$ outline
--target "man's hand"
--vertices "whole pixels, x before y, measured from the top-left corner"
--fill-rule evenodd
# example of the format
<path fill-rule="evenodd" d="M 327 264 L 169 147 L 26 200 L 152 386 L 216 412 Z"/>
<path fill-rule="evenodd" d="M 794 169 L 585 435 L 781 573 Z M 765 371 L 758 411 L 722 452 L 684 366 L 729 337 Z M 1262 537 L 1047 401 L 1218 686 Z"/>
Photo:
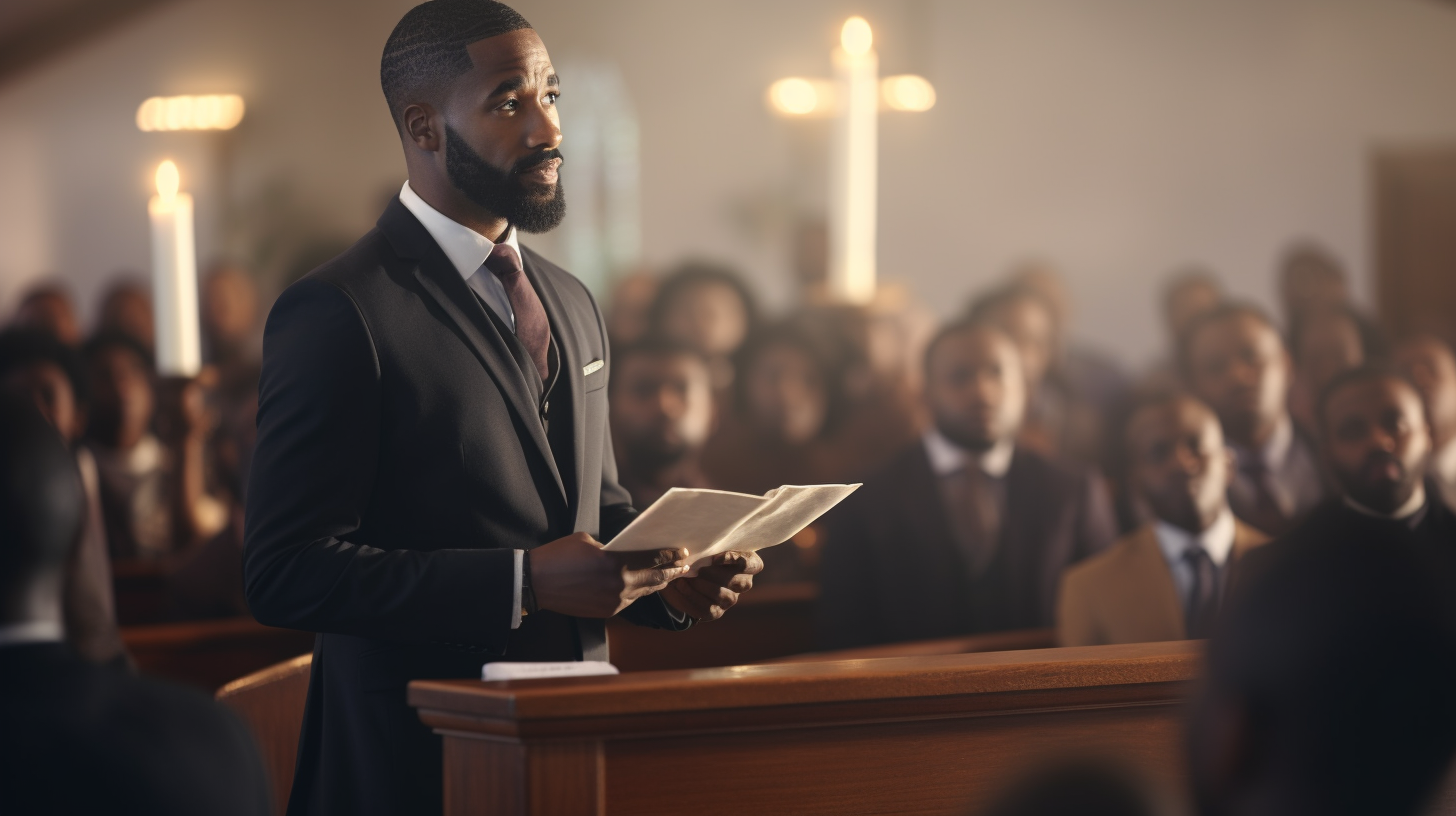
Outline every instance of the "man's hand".
<path fill-rule="evenodd" d="M 606 552 L 601 544 L 585 533 L 576 533 L 530 550 L 531 578 L 538 608 L 582 618 L 610 618 L 639 598 L 663 589 L 673 580 L 687 571 L 686 551 L 680 549 L 619 553 Z"/>
<path fill-rule="evenodd" d="M 697 620 L 716 620 L 737 603 L 740 594 L 751 589 L 754 575 L 762 571 L 764 563 L 757 553 L 729 551 L 715 556 L 710 565 L 701 569 L 696 577 L 676 579 L 663 592 L 663 597 L 671 606 Z"/>

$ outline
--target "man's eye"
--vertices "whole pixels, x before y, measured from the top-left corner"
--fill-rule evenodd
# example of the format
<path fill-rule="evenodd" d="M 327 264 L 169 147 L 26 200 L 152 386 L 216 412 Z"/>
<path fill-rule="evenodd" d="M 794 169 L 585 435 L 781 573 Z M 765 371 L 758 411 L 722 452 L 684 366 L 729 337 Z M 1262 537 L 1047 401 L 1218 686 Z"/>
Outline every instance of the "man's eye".
<path fill-rule="evenodd" d="M 503 103 L 499 108 L 503 110 L 515 110 L 518 106 L 518 101 L 514 99 L 510 99 Z"/>
<path fill-rule="evenodd" d="M 554 105 L 559 98 L 560 93 L 554 92 L 548 92 L 546 95 L 547 102 Z"/>

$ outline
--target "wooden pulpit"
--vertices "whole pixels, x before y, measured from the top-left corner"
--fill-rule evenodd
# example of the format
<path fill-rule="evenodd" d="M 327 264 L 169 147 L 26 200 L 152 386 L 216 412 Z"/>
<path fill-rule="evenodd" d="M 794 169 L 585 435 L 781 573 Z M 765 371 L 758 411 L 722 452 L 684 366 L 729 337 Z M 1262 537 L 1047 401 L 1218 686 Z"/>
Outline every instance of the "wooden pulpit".
<path fill-rule="evenodd" d="M 1182 787 L 1182 706 L 1197 670 L 1199 643 L 1152 644 L 746 666 L 587 678 L 506 682 L 414 681 L 407 695 L 422 720 L 444 737 L 444 794 L 446 815 L 523 814 L 562 816 L 608 814 L 823 814 L 886 813 L 962 814 L 1001 791 L 1010 780 L 1036 763 L 1068 756 L 1092 756 L 1119 761 L 1174 790 Z"/>

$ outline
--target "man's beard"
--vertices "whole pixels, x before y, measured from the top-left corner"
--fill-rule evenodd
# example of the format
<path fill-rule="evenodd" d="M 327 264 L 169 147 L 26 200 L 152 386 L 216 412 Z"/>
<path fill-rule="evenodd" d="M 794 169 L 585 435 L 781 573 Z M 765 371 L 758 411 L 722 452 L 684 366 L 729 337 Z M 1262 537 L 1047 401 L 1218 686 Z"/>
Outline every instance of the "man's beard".
<path fill-rule="evenodd" d="M 471 200 L 493 215 L 504 218 L 514 227 L 526 233 L 543 233 L 555 228 L 564 218 L 566 207 L 563 190 L 559 175 L 556 185 L 546 194 L 537 193 L 526 187 L 521 176 L 545 162 L 562 156 L 557 149 L 546 150 L 520 160 L 508 171 L 493 166 L 471 148 L 454 129 L 446 125 L 446 167 L 451 183 Z"/>

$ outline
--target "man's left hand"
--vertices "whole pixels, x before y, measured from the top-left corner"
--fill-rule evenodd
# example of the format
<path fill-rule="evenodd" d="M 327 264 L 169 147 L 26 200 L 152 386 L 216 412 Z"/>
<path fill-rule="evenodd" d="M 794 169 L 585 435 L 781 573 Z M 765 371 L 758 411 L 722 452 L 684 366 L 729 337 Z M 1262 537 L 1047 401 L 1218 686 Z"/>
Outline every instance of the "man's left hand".
<path fill-rule="evenodd" d="M 752 588 L 753 576 L 762 571 L 764 563 L 756 553 L 730 551 L 714 556 L 710 564 L 699 571 L 696 577 L 675 579 L 661 592 L 664 598 L 672 607 L 699 621 L 716 620 L 737 603 L 740 594 Z"/>

